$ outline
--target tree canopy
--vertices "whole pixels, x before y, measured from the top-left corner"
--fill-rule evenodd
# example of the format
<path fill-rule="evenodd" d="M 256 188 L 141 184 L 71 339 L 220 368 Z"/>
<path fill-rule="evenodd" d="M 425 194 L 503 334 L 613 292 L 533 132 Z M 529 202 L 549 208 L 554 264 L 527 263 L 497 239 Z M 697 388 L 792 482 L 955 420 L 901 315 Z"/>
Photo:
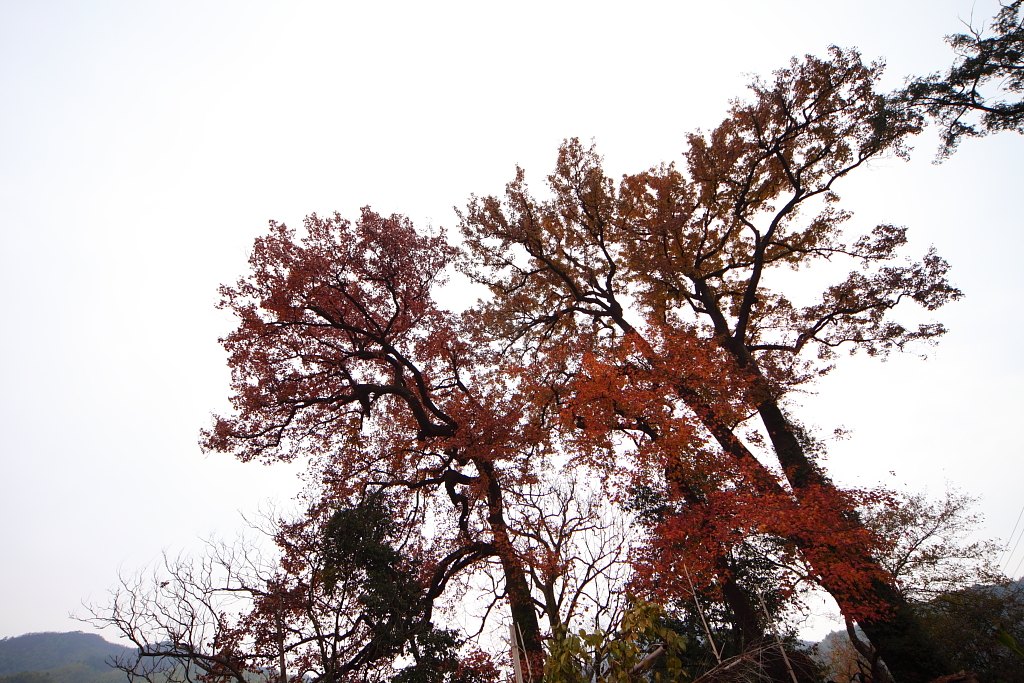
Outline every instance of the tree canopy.
<path fill-rule="evenodd" d="M 942 132 L 941 158 L 953 152 L 963 137 L 977 137 L 1004 130 L 1024 133 L 1024 19 L 1021 13 L 1022 0 L 1015 0 L 1002 6 L 988 26 L 968 25 L 968 32 L 948 36 L 947 41 L 956 55 L 954 63 L 945 73 L 938 72 L 911 80 L 904 92 L 905 98 L 912 107 L 922 109 L 939 124 Z"/>
<path fill-rule="evenodd" d="M 855 352 L 881 356 L 938 340 L 946 330 L 933 314 L 960 296 L 939 253 L 911 244 L 904 226 L 860 224 L 838 194 L 845 179 L 874 160 L 907 156 L 909 139 L 922 130 L 923 81 L 894 96 L 878 91 L 881 64 L 865 63 L 856 51 L 832 48 L 826 56 L 795 59 L 731 104 L 721 125 L 688 136 L 682 159 L 612 179 L 594 145 L 567 139 L 539 191 L 520 168 L 501 194 L 471 197 L 459 214 L 458 235 L 418 231 L 407 218 L 363 209 L 358 219 L 310 214 L 298 230 L 274 221 L 253 247 L 248 274 L 221 289 L 221 307 L 237 316 L 237 328 L 223 339 L 231 372 L 231 409 L 201 434 L 202 447 L 248 460 L 305 460 L 311 473 L 304 518 L 273 522 L 279 560 L 259 566 L 222 552 L 197 573 L 172 563 L 165 603 L 139 601 L 139 583 L 125 583 L 108 622 L 130 634 L 147 620 L 175 633 L 169 644 L 140 640 L 143 656 L 198 663 L 199 679 L 244 679 L 256 668 L 285 679 L 476 682 L 493 679 L 506 654 L 465 653 L 465 639 L 445 622 L 444 607 L 459 599 L 476 607 L 468 630 L 484 633 L 497 614 L 507 615 L 508 662 L 525 681 L 675 679 L 754 663 L 772 680 L 814 680 L 817 673 L 777 628 L 779 619 L 811 587 L 832 595 L 878 675 L 880 662 L 899 681 L 927 681 L 950 670 L 920 619 L 918 591 L 960 588 L 987 548 L 975 545 L 965 559 L 936 530 L 961 530 L 962 498 L 938 508 L 879 489 L 846 489 L 833 482 L 819 459 L 825 447 L 800 420 L 790 397 Z M 446 309 L 438 288 L 457 272 L 482 289 L 478 304 L 460 311 Z M 209 638 L 173 630 L 200 613 L 215 624 Z M 1019 1 L 1000 12 L 995 31 L 1012 38 Z M 214 596 L 246 594 L 252 605 L 229 615 Z M 146 677 L 157 670 L 129 662 L 125 671 Z"/>

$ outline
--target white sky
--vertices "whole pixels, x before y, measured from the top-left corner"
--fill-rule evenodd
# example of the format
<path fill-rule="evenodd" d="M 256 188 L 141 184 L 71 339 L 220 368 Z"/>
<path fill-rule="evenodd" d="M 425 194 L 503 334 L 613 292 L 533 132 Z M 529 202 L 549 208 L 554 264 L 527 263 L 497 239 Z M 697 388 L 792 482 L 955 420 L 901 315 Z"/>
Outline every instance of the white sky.
<path fill-rule="evenodd" d="M 227 456 L 202 456 L 196 444 L 198 431 L 226 402 L 228 374 L 217 338 L 231 323 L 214 308 L 217 285 L 241 275 L 252 241 L 271 218 L 297 223 L 310 211 L 354 214 L 361 205 L 409 215 L 419 226 L 454 226 L 453 209 L 473 193 L 499 193 L 518 162 L 539 185 L 564 137 L 594 138 L 615 175 L 678 158 L 686 132 L 715 126 L 752 74 L 768 74 L 795 55 L 823 53 L 827 45 L 858 46 L 868 59 L 886 58 L 888 87 L 898 87 L 904 76 L 943 69 L 952 58 L 941 37 L 994 14 L 993 0 L 561 3 L 88 1 L 66 2 L 0 0 L 0 608 L 0 638 L 31 631 L 82 629 L 67 616 L 84 599 L 100 600 L 117 575 L 212 534 L 231 536 L 240 516 L 268 498 L 286 499 L 298 488 L 292 469 L 235 463 Z M 885 222 L 907 225 L 917 254 L 933 244 L 949 259 L 966 299 L 939 313 L 952 332 L 929 356 L 846 362 L 807 399 L 803 419 L 828 431 L 840 425 L 853 429 L 853 438 L 834 445 L 827 466 L 842 483 L 905 486 L 940 493 L 948 481 L 981 498 L 988 536 L 1008 536 L 1021 508 L 1022 325 L 1020 316 L 1024 137 L 1007 134 L 965 143 L 953 160 L 933 166 L 935 138 L 921 137 L 913 162 L 881 161 L 839 190 L 864 226 Z M 1008 564 L 1011 573 L 1024 553 L 1022 546 Z"/>

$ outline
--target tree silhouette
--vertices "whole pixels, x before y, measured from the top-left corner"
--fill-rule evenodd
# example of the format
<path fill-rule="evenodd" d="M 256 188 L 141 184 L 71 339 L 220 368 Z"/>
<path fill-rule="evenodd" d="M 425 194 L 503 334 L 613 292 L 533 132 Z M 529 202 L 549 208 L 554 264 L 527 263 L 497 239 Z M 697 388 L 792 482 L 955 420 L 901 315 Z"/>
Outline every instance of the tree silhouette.
<path fill-rule="evenodd" d="M 649 543 L 635 558 L 637 585 L 666 600 L 711 590 L 726 603 L 746 642 L 761 642 L 771 630 L 754 605 L 753 562 L 768 562 L 782 594 L 811 582 L 832 593 L 846 616 L 859 624 L 899 680 L 926 681 L 944 671 L 892 576 L 874 554 L 881 540 L 858 518 L 857 509 L 878 499 L 874 492 L 841 490 L 816 461 L 819 447 L 787 410 L 786 396 L 831 369 L 841 350 L 881 354 L 937 339 L 945 329 L 935 322 L 906 325 L 898 316 L 910 302 L 931 313 L 960 294 L 946 279 L 947 263 L 931 250 L 916 260 L 905 258 L 906 230 L 889 224 L 856 231 L 835 190 L 842 179 L 875 158 L 905 155 L 905 140 L 920 131 L 919 117 L 875 89 L 881 67 L 864 64 L 857 53 L 833 48 L 826 59 L 808 57 L 752 84 L 750 100 L 733 102 L 725 120 L 711 132 L 689 136 L 684 162 L 610 180 L 595 151 L 572 139 L 562 146 L 544 198 L 534 197 L 520 168 L 502 197 L 473 197 L 460 216 L 462 244 L 418 233 L 407 219 L 364 210 L 357 221 L 310 215 L 299 233 L 275 222 L 255 244 L 249 274 L 223 290 L 223 306 L 239 318 L 238 328 L 223 340 L 231 365 L 233 414 L 219 417 L 202 436 L 204 448 L 234 453 L 243 460 L 309 458 L 333 493 L 343 498 L 388 493 L 418 512 L 406 528 L 429 544 L 440 573 L 427 590 L 442 591 L 452 576 L 494 562 L 520 645 L 522 669 L 536 681 L 544 670 L 544 638 L 563 629 L 566 604 L 555 589 L 567 577 L 593 577 L 602 560 L 573 565 L 563 527 L 553 535 L 546 521 L 552 510 L 568 521 L 574 507 L 557 502 L 555 479 L 565 476 L 600 479 L 610 500 L 622 502 L 642 491 Z M 433 293 L 454 264 L 490 291 L 488 297 L 463 314 L 445 311 Z M 813 294 L 796 290 L 786 272 L 824 270 L 834 281 Z M 439 531 L 428 533 L 426 519 L 439 520 Z"/>

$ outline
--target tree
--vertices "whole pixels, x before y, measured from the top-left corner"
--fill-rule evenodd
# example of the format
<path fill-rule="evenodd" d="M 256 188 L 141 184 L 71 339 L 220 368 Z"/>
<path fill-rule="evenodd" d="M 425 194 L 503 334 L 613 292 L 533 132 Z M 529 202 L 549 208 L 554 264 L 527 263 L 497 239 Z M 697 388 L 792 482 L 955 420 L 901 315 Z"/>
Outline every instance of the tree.
<path fill-rule="evenodd" d="M 891 494 L 881 501 L 861 511 L 865 523 L 881 541 L 875 551 L 881 563 L 893 578 L 897 589 L 919 615 L 924 626 L 953 668 L 971 671 L 982 680 L 1003 680 L 1007 676 L 995 673 L 990 664 L 997 659 L 1005 666 L 1009 653 L 1001 652 L 995 634 L 1002 628 L 1017 629 L 1021 620 L 1019 592 L 999 569 L 995 560 L 1000 548 L 996 542 L 970 539 L 980 520 L 971 510 L 975 500 L 955 490 L 947 490 L 941 498 L 933 501 L 921 494 Z M 880 663 L 879 655 L 851 620 L 846 619 L 846 636 L 836 633 L 829 638 L 827 653 L 833 677 L 849 678 L 855 671 L 862 681 L 891 681 L 888 671 Z"/>
<path fill-rule="evenodd" d="M 448 538 L 435 538 L 435 545 L 448 548 L 447 563 L 459 570 L 491 556 L 499 559 L 503 589 L 531 671 L 542 671 L 542 637 L 524 562 L 515 547 L 506 514 L 506 490 L 532 480 L 548 446 L 547 432 L 541 425 L 522 419 L 529 397 L 510 389 L 510 376 L 488 360 L 487 349 L 472 345 L 472 332 L 462 320 L 438 307 L 431 293 L 456 251 L 442 236 L 420 237 L 409 221 L 399 216 L 383 217 L 365 208 L 356 224 L 339 217 L 307 217 L 301 239 L 285 225 L 272 223 L 270 235 L 257 239 L 250 262 L 253 272 L 233 287 L 224 287 L 222 305 L 239 317 L 239 328 L 223 340 L 229 354 L 235 415 L 218 418 L 201 439 L 205 448 L 233 452 L 244 460 L 308 457 L 319 463 L 335 491 L 342 494 L 370 490 L 401 491 L 434 510 L 438 520 L 451 519 Z"/>
<path fill-rule="evenodd" d="M 878 552 L 880 560 L 895 580 L 899 591 L 912 603 L 922 604 L 943 594 L 955 592 L 976 585 L 998 585 L 1008 581 L 995 560 L 1001 546 L 995 542 L 970 538 L 980 522 L 980 516 L 971 511 L 977 501 L 964 493 L 950 489 L 939 500 L 931 500 L 922 494 L 895 496 L 885 503 L 864 511 L 864 521 L 883 540 Z"/>
<path fill-rule="evenodd" d="M 571 477 L 563 481 L 552 481 L 550 488 L 532 487 L 516 492 L 513 499 L 511 526 L 528 569 L 538 611 L 548 623 L 548 635 L 557 639 L 558 634 L 582 629 L 610 628 L 619 621 L 629 599 L 623 591 L 631 574 L 629 555 L 634 546 L 636 533 L 629 518 L 609 505 L 598 486 Z"/>
<path fill-rule="evenodd" d="M 842 228 L 851 215 L 837 208 L 836 183 L 874 157 L 904 154 L 903 141 L 920 130 L 917 119 L 873 89 L 880 67 L 863 64 L 856 53 L 833 50 L 828 61 L 810 57 L 776 73 L 773 83 L 753 83 L 753 102 L 734 102 L 727 119 L 709 135 L 690 135 L 686 171 L 667 166 L 624 178 L 617 186 L 603 173 L 598 155 L 573 139 L 562 147 L 554 174 L 548 177 L 551 199 L 535 200 L 520 169 L 503 198 L 474 198 L 462 216 L 462 231 L 471 255 L 464 269 L 493 292 L 480 314 L 494 341 L 521 364 L 537 367 L 565 365 L 566 350 L 590 346 L 557 393 L 570 428 L 587 432 L 592 454 L 602 450 L 618 458 L 624 448 L 633 448 L 635 472 L 663 473 L 670 496 L 686 502 L 693 518 L 712 520 L 725 511 L 746 519 L 740 529 L 767 531 L 795 545 L 819 581 L 862 626 L 901 680 L 926 680 L 943 672 L 911 611 L 871 552 L 875 540 L 855 516 L 856 498 L 838 489 L 818 466 L 801 429 L 783 410 L 785 394 L 827 370 L 839 347 L 879 354 L 937 338 L 945 330 L 935 322 L 908 327 L 892 319 L 898 305 L 912 300 L 930 312 L 960 295 L 945 279 L 947 264 L 931 251 L 918 261 L 898 262 L 906 230 L 888 224 L 844 240 Z M 766 285 L 779 271 L 845 260 L 857 267 L 810 303 L 800 303 Z M 786 480 L 782 484 L 736 433 L 754 411 Z M 721 528 L 715 546 L 728 549 L 729 531 Z M 601 435 L 629 433 L 630 445 Z M 682 573 L 666 566 L 667 581 Z"/>
<path fill-rule="evenodd" d="M 235 641 L 233 619 L 242 611 L 255 586 L 249 583 L 260 563 L 255 553 L 235 553 L 232 548 L 210 546 L 210 553 L 195 563 L 165 555 L 161 566 L 154 568 L 151 574 L 141 571 L 134 575 L 120 577 L 118 586 L 112 590 L 108 604 L 86 606 L 87 614 L 83 619 L 99 629 L 110 628 L 134 646 L 135 654 L 113 658 L 112 665 L 125 672 L 129 680 L 153 683 L 193 683 L 207 679 L 241 683 L 261 668 L 274 666 L 276 652 L 257 658 L 241 654 L 242 644 Z M 275 679 L 272 668 L 264 669 L 267 681 Z"/>
<path fill-rule="evenodd" d="M 970 672 L 975 678 L 963 678 L 967 680 L 1016 682 L 1024 680 L 1024 670 L 1020 666 L 1022 655 L 1014 647 L 1015 639 L 1024 637 L 1024 590 L 1020 582 L 1005 581 L 995 584 L 978 584 L 939 594 L 914 605 L 921 615 L 923 624 L 954 670 Z M 880 664 L 877 654 L 863 639 L 863 635 L 848 624 L 847 633 L 835 632 L 826 638 L 825 665 L 831 679 L 838 681 L 884 682 L 893 680 Z"/>
<path fill-rule="evenodd" d="M 1009 583 L 994 561 L 1000 546 L 994 542 L 969 539 L 980 518 L 970 510 L 976 500 L 954 490 L 947 490 L 941 499 L 933 501 L 921 494 L 893 496 L 862 511 L 865 522 L 881 541 L 876 551 L 879 560 L 893 578 L 898 591 L 914 608 L 939 649 L 954 668 L 973 671 L 984 680 L 996 678 L 987 667 L 989 656 L 979 654 L 995 646 L 994 630 L 1009 620 L 989 609 L 989 623 L 978 617 L 993 600 L 993 592 L 1007 597 L 1008 612 L 1015 596 L 1013 591 L 1002 589 Z M 878 651 L 865 641 L 851 620 L 847 619 L 847 634 L 864 671 L 870 675 L 866 680 L 889 681 L 888 673 L 880 664 Z M 955 619 L 959 633 L 954 635 L 949 619 Z"/>
<path fill-rule="evenodd" d="M 270 520 L 264 531 L 273 535 L 278 557 L 265 560 L 253 542 L 235 544 L 209 543 L 205 555 L 195 560 L 167 558 L 149 577 L 142 574 L 123 578 L 108 604 L 89 607 L 88 621 L 99 628 L 112 628 L 137 648 L 134 655 L 120 657 L 113 663 L 133 680 L 151 683 L 190 683 L 218 681 L 284 683 L 291 679 L 339 683 L 347 681 L 428 681 L 432 683 L 485 683 L 494 679 L 496 673 L 488 659 L 473 651 L 463 656 L 463 638 L 432 623 L 433 603 L 449 569 L 443 562 L 427 562 L 428 556 L 405 535 L 402 520 L 388 502 L 377 496 L 346 507 L 320 506 L 296 521 Z M 400 667 L 403 658 L 412 660 L 411 666 Z"/>
<path fill-rule="evenodd" d="M 940 158 L 950 155 L 963 137 L 978 137 L 1002 130 L 1009 130 L 1024 133 L 1024 43 L 1024 18 L 1021 14 L 1022 0 L 1016 0 L 1002 6 L 993 18 L 988 33 L 985 26 L 977 28 L 968 24 L 968 32 L 950 36 L 946 39 L 956 54 L 956 60 L 947 72 L 911 79 L 902 95 L 911 107 L 921 109 L 939 124 L 943 133 Z"/>
<path fill-rule="evenodd" d="M 920 607 L 926 626 L 945 652 L 954 668 L 975 672 L 979 681 L 1004 681 L 1008 683 L 1019 683 L 1024 680 L 1024 669 L 1021 665 L 1024 657 L 1019 648 L 1013 649 L 1013 643 L 1024 641 L 1024 585 L 1018 581 L 991 585 L 977 585 L 939 595 Z"/>
<path fill-rule="evenodd" d="M 363 210 L 359 221 L 309 216 L 300 234 L 277 222 L 254 246 L 250 274 L 223 291 L 222 305 L 239 317 L 239 327 L 224 340 L 232 370 L 233 414 L 217 418 L 203 436 L 203 447 L 266 460 L 308 457 L 339 497 L 386 494 L 419 511 L 410 528 L 429 542 L 444 579 L 497 562 L 500 582 L 494 589 L 506 602 L 532 679 L 544 670 L 544 636 L 538 606 L 555 632 L 567 603 L 549 594 L 558 581 L 571 576 L 565 544 L 544 525 L 560 504 L 541 499 L 568 467 L 581 477 L 598 476 L 617 502 L 644 485 L 659 499 L 643 566 L 666 597 L 715 587 L 752 642 L 768 633 L 736 571 L 751 548 L 790 572 L 775 572 L 794 590 L 807 581 L 822 585 L 860 625 L 900 679 L 917 682 L 943 672 L 908 604 L 874 554 L 879 541 L 855 513 L 873 494 L 839 489 L 816 462 L 816 445 L 785 409 L 789 393 L 829 370 L 839 348 L 879 355 L 942 335 L 937 322 L 908 326 L 894 318 L 911 301 L 931 312 L 960 294 L 946 279 L 947 264 L 932 251 L 915 261 L 904 259 L 905 229 L 883 224 L 867 232 L 845 230 L 851 214 L 838 208 L 837 183 L 873 158 L 904 154 L 904 141 L 921 128 L 916 116 L 874 90 L 880 67 L 863 64 L 856 52 L 833 49 L 827 59 L 795 60 L 769 82 L 755 81 L 751 102 L 734 101 L 724 122 L 708 134 L 690 135 L 683 170 L 671 165 L 624 177 L 617 185 L 603 173 L 598 155 L 575 140 L 564 143 L 544 201 L 530 195 L 521 169 L 503 199 L 474 197 L 460 218 L 464 247 L 455 247 L 440 235 L 420 236 L 406 219 Z M 490 288 L 490 298 L 462 314 L 446 311 L 433 299 L 433 288 L 457 259 L 468 276 Z M 807 302 L 775 286 L 780 272 L 822 266 L 832 274 L 844 259 L 854 268 Z"/>

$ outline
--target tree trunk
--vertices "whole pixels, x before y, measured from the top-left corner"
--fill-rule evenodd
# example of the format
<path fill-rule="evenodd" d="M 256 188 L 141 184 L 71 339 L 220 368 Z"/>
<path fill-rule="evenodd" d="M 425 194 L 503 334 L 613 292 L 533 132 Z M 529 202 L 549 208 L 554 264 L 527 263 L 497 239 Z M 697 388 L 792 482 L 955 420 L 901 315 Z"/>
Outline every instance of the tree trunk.
<path fill-rule="evenodd" d="M 725 565 L 725 558 L 719 558 L 717 569 L 721 583 L 723 599 L 733 616 L 734 624 L 738 629 L 740 636 L 740 651 L 751 645 L 760 642 L 766 637 L 766 633 L 747 592 L 739 585 L 734 576 Z"/>
<path fill-rule="evenodd" d="M 888 574 L 866 546 L 836 549 L 859 565 L 875 573 L 877 578 L 871 580 L 871 597 L 881 609 L 881 617 L 857 620 L 895 679 L 901 683 L 915 683 L 929 681 L 948 672 L 948 667 L 923 629 L 911 607 L 893 586 Z M 839 506 L 836 512 L 841 518 L 837 523 L 863 529 L 863 525 L 856 511 L 842 505 L 842 497 L 835 485 L 809 457 L 793 425 L 785 416 L 769 384 L 746 347 L 733 338 L 722 345 L 735 357 L 739 367 L 753 373 L 752 397 L 780 464 L 798 502 L 803 502 L 811 491 L 824 492 Z M 858 596 L 852 596 L 844 586 L 835 584 L 828 574 L 822 574 L 822 585 L 836 600 L 844 615 L 854 613 Z"/>
<path fill-rule="evenodd" d="M 502 567 L 506 588 L 506 594 L 514 624 L 520 640 L 521 664 L 525 680 L 529 683 L 539 683 L 543 674 L 545 657 L 541 632 L 524 567 L 511 542 L 504 517 L 502 493 L 492 462 L 474 459 L 474 464 L 486 483 L 487 517 L 493 539 L 493 544 Z"/>
<path fill-rule="evenodd" d="M 858 621 L 865 634 L 876 649 L 897 682 L 904 683 L 926 682 L 949 672 L 937 649 L 926 634 L 911 607 L 889 582 L 876 578 L 871 581 L 872 598 L 883 607 L 883 616 Z M 833 499 L 839 501 L 841 497 L 834 484 L 808 457 L 793 428 L 773 398 L 766 398 L 758 405 L 758 410 L 786 476 L 798 500 L 813 486 L 834 494 Z M 882 577 L 888 575 L 866 547 L 840 549 L 855 561 L 874 570 Z M 826 578 L 822 585 L 836 600 L 844 614 L 850 613 L 851 598 L 841 586 L 835 586 Z M 860 520 L 854 510 L 840 510 L 845 523 L 861 525 Z"/>
<path fill-rule="evenodd" d="M 872 597 L 886 615 L 858 622 L 887 665 L 895 680 L 901 683 L 915 683 L 929 681 L 948 672 L 945 664 L 916 618 L 910 606 L 892 585 L 880 579 L 874 579 L 871 585 Z M 758 411 L 798 504 L 813 487 L 830 493 L 837 502 L 842 499 L 835 486 L 808 457 L 794 430 L 774 399 L 764 391 L 765 380 L 758 374 L 762 399 L 758 405 Z M 679 386 L 676 391 L 707 427 L 721 447 L 745 467 L 755 479 L 754 484 L 766 492 L 782 493 L 773 477 L 717 415 L 713 407 L 705 403 L 686 386 Z M 844 615 L 853 612 L 856 605 L 855 597 L 848 594 L 847 588 L 830 579 L 828 572 L 819 572 L 823 577 L 822 585 L 836 600 Z M 876 570 L 879 576 L 887 575 L 866 547 L 840 549 L 862 566 Z M 814 569 L 813 545 L 806 538 L 791 538 Z M 845 524 L 861 524 L 855 510 L 839 510 Z"/>
<path fill-rule="evenodd" d="M 858 621 L 898 683 L 922 683 L 947 673 L 947 668 L 906 601 L 890 583 L 877 578 L 871 585 L 872 596 L 887 616 Z M 835 486 L 808 457 L 791 424 L 784 416 L 764 377 L 744 346 L 727 339 L 722 345 L 734 356 L 738 366 L 754 374 L 753 399 L 798 504 L 813 486 L 833 494 L 832 498 L 838 502 L 842 499 Z M 730 454 L 753 478 L 753 484 L 764 492 L 784 493 L 774 477 L 733 433 L 727 422 L 719 417 L 717 410 L 702 398 L 697 388 L 680 381 L 675 388 L 677 394 L 697 416 L 726 453 Z M 823 578 L 822 587 L 834 597 L 844 614 L 852 613 L 856 604 L 848 589 L 829 578 L 829 572 L 818 572 Z M 864 566 L 877 570 L 879 576 L 887 575 L 866 547 L 841 549 Z M 791 538 L 813 569 L 815 565 L 813 545 L 806 538 Z M 636 334 L 644 346 L 644 353 L 656 358 L 653 348 L 627 323 L 617 320 L 627 334 Z M 841 510 L 845 522 L 860 525 L 855 510 Z"/>
<path fill-rule="evenodd" d="M 738 646 L 741 651 L 748 645 L 762 641 L 766 634 L 760 619 L 748 593 L 739 585 L 724 553 L 720 551 L 716 553 L 714 572 L 721 589 L 722 599 L 731 614 L 733 625 L 739 634 Z M 675 484 L 687 507 L 694 508 L 707 508 L 706 500 L 702 494 L 683 478 L 674 466 L 669 465 L 664 468 L 665 479 Z M 690 585 L 696 607 L 700 609 L 696 593 L 691 580 Z M 658 438 L 658 434 L 651 434 L 652 438 Z M 687 581 L 691 579 L 687 573 Z"/>

